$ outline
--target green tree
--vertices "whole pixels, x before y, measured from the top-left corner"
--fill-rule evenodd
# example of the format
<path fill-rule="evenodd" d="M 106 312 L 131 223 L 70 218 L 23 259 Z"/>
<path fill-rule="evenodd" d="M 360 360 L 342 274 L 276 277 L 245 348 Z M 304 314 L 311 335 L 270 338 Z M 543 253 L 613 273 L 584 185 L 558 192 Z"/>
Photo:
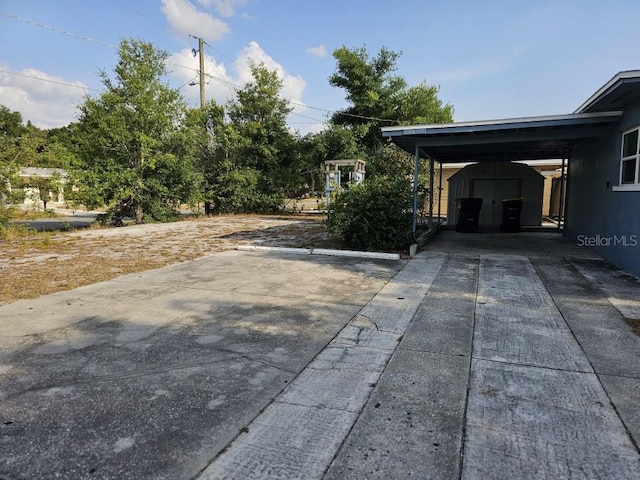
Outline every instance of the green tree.
<path fill-rule="evenodd" d="M 234 140 L 229 144 L 227 151 L 228 159 L 216 182 L 220 188 L 215 191 L 215 204 L 223 211 L 227 210 L 226 205 L 233 205 L 233 211 L 273 210 L 279 208 L 282 203 L 285 192 L 296 188 L 303 178 L 300 171 L 299 159 L 295 152 L 294 138 L 287 128 L 286 118 L 291 110 L 287 100 L 281 97 L 282 82 L 274 71 L 270 71 L 263 65 L 253 65 L 252 70 L 253 80 L 237 91 L 236 96 L 227 106 L 231 129 L 228 136 Z M 245 198 L 230 199 L 229 195 L 240 195 Z"/>
<path fill-rule="evenodd" d="M 79 159 L 74 168 L 75 183 L 80 189 L 75 199 L 91 208 L 107 205 L 111 214 L 132 216 L 138 224 L 148 219 L 161 220 L 176 214 L 180 203 L 192 201 L 196 192 L 197 180 L 189 154 L 189 137 L 181 128 L 186 108 L 178 91 L 164 84 L 166 52 L 156 49 L 152 44 L 133 39 L 120 41 L 119 60 L 112 79 L 104 70 L 100 74 L 105 90 L 99 97 L 88 97 L 80 108 L 79 137 Z"/>
<path fill-rule="evenodd" d="M 232 162 L 230 152 L 234 151 L 238 142 L 236 132 L 225 120 L 225 111 L 223 106 L 219 105 L 214 101 L 210 101 L 204 108 L 194 109 L 188 111 L 185 121 L 186 128 L 193 136 L 192 144 L 195 169 L 200 174 L 200 198 L 204 201 L 205 211 L 207 215 L 221 210 L 221 196 L 228 186 L 221 178 L 232 169 Z M 242 191 L 237 194 L 242 197 Z"/>
<path fill-rule="evenodd" d="M 42 177 L 33 176 L 31 177 L 21 178 L 18 184 L 23 188 L 28 187 L 34 190 L 34 196 L 30 198 L 37 204 L 38 200 L 42 201 L 44 210 L 47 210 L 47 204 L 51 199 L 51 195 L 59 192 L 63 184 L 60 174 L 56 172 L 52 176 Z"/>
<path fill-rule="evenodd" d="M 396 124 L 397 109 L 400 105 L 407 86 L 405 79 L 392 73 L 396 70 L 396 62 L 400 55 L 383 47 L 375 58 L 370 58 L 365 47 L 350 49 L 344 46 L 334 51 L 333 55 L 337 62 L 336 71 L 329 78 L 329 83 L 333 86 L 344 89 L 346 93 L 346 99 L 351 105 L 345 109 L 336 112 L 331 120 L 338 125 L 348 125 L 361 137 L 363 145 L 368 149 L 375 150 L 383 143 L 380 131 L 380 126 Z"/>
<path fill-rule="evenodd" d="M 351 247 L 364 250 L 388 250 L 405 249 L 415 240 L 412 231 L 412 209 L 413 205 L 411 183 L 406 177 L 398 176 L 389 177 L 379 176 L 360 185 L 354 186 L 338 195 L 336 199 L 331 205 L 327 224 L 330 231 L 339 236 Z"/>
<path fill-rule="evenodd" d="M 14 112 L 4 105 L 0 105 L 0 135 L 12 138 L 17 138 L 21 136 L 25 128 L 23 124 L 23 119 L 21 113 L 17 111 Z"/>
<path fill-rule="evenodd" d="M 450 104 L 443 104 L 442 100 L 438 98 L 439 86 L 430 86 L 423 82 L 418 85 L 408 88 L 401 97 L 401 102 L 397 112 L 397 120 L 402 124 L 444 124 L 453 122 L 454 107 Z"/>
<path fill-rule="evenodd" d="M 309 187 L 313 191 L 324 191 L 324 181 L 323 162 L 327 160 L 357 158 L 365 160 L 366 155 L 354 134 L 352 129 L 330 123 L 327 129 L 315 134 L 308 134 L 298 140 L 298 150 Z"/>
<path fill-rule="evenodd" d="M 336 124 L 347 126 L 360 136 L 362 145 L 374 155 L 385 143 L 381 135 L 380 127 L 398 124 L 435 123 L 449 123 L 453 121 L 453 107 L 449 104 L 443 104 L 438 97 L 439 87 L 430 86 L 423 82 L 416 86 L 409 87 L 405 79 L 395 74 L 397 61 L 401 54 L 382 47 L 377 56 L 371 58 L 364 47 L 351 49 L 344 46 L 334 51 L 333 55 L 337 63 L 335 72 L 329 79 L 329 84 L 346 90 L 346 100 L 351 104 L 347 108 L 335 113 L 332 119 Z"/>
<path fill-rule="evenodd" d="M 5 106 L 0 105 L 0 231 L 4 230 L 13 213 L 10 198 L 12 185 L 15 186 L 19 167 L 19 162 L 20 151 L 19 140 L 24 131 L 24 127 L 22 123 L 22 115 L 18 112 L 13 112 Z"/>

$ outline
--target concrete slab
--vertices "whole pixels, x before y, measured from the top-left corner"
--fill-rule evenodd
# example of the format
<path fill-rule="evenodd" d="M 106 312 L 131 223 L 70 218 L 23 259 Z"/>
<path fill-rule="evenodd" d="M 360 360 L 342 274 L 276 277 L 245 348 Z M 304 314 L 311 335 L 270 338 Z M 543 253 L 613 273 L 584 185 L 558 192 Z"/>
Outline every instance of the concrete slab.
<path fill-rule="evenodd" d="M 476 303 L 476 295 L 478 272 L 478 259 L 470 257 L 455 255 L 448 255 L 438 275 L 421 304 L 409 329 L 403 338 L 401 348 L 427 352 L 466 356 L 470 357 L 472 345 L 474 314 Z"/>
<path fill-rule="evenodd" d="M 576 258 L 571 260 L 572 265 L 586 278 L 602 291 L 607 300 L 627 318 L 640 320 L 640 280 L 627 272 L 614 267 L 610 264 L 602 259 L 580 259 Z"/>
<path fill-rule="evenodd" d="M 402 478 L 443 479 L 459 478 L 460 456 L 469 365 L 469 359 L 464 357 L 422 352 L 399 348 L 386 369 L 366 406 L 327 472 L 325 479 L 385 479 Z"/>
<path fill-rule="evenodd" d="M 359 315 L 296 378 L 265 412 L 257 417 L 248 427 L 248 434 L 240 436 L 203 472 L 201 478 L 211 479 L 216 478 L 321 478 L 371 393 L 397 344 L 444 261 L 444 255 L 421 255 L 407 264 L 361 311 Z"/>
<path fill-rule="evenodd" d="M 640 410 L 638 407 L 640 396 L 640 378 L 635 378 L 606 375 L 599 375 L 600 380 L 616 409 L 629 433 L 636 445 L 640 445 Z"/>
<path fill-rule="evenodd" d="M 391 283 L 376 295 L 376 302 L 367 304 L 359 314 L 369 319 L 377 329 L 402 334 L 413 317 L 425 294 L 438 274 L 446 258 L 446 254 L 438 253 L 422 253 L 409 262 L 398 274 Z"/>
<path fill-rule="evenodd" d="M 64 293 L 0 307 L 0 478 L 325 478 L 334 480 L 350 478 L 514 478 L 640 478 L 640 458 L 637 447 L 640 433 L 637 338 L 621 318 L 637 291 L 588 251 L 571 244 L 557 234 L 466 234 L 446 233 L 410 262 L 273 252 L 229 252 Z"/>
<path fill-rule="evenodd" d="M 620 479 L 640 478 L 640 463 L 637 451 L 598 380 L 595 374 L 507 364 L 473 359 L 472 364 L 472 377 L 467 414 L 466 436 L 462 477 L 466 479 L 537 479 L 541 478 Z"/>
<path fill-rule="evenodd" d="M 404 262 L 258 253 L 231 252 L 29 301 L 16 302 L 0 308 L 0 478 L 193 478 L 313 359 L 402 266 Z"/>
<path fill-rule="evenodd" d="M 593 371 L 590 365 L 554 303 L 527 257 L 511 255 L 481 255 L 480 262 L 474 343 L 474 357 L 502 362 L 588 372 Z"/>
<path fill-rule="evenodd" d="M 466 396 L 469 373 L 478 266 L 477 258 L 448 255 L 403 337 L 398 349 L 385 370 L 364 409 L 327 473 L 324 479 L 378 479 L 401 478 L 441 479 L 459 478 L 460 471 Z"/>
<path fill-rule="evenodd" d="M 596 373 L 640 378 L 640 339 L 623 320 L 620 311 L 614 307 L 604 295 L 600 287 L 588 280 L 578 273 L 571 262 L 556 258 L 532 260 L 534 265 L 556 305 L 589 359 Z M 640 285 L 635 293 L 640 299 Z"/>

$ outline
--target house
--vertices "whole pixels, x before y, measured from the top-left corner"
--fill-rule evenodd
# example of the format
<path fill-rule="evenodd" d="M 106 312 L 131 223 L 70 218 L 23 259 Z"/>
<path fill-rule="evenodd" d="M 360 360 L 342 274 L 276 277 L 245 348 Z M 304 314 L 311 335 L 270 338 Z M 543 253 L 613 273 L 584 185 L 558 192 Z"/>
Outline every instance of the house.
<path fill-rule="evenodd" d="M 415 179 L 417 178 L 420 158 L 432 159 L 429 175 L 430 186 L 434 186 L 436 166 L 458 163 L 495 163 L 506 167 L 510 162 L 561 159 L 560 173 L 566 170 L 566 175 L 560 175 L 556 186 L 565 202 L 558 202 L 557 214 L 563 235 L 581 246 L 591 248 L 606 259 L 640 277 L 640 70 L 619 72 L 572 113 L 561 115 L 441 124 L 383 127 L 382 135 L 416 157 Z M 430 226 L 434 220 L 433 204 L 430 204 Z"/>
<path fill-rule="evenodd" d="M 23 167 L 19 171 L 18 175 L 24 194 L 23 203 L 37 209 L 53 206 L 64 206 L 64 188 L 68 174 L 66 170 L 58 168 Z"/>

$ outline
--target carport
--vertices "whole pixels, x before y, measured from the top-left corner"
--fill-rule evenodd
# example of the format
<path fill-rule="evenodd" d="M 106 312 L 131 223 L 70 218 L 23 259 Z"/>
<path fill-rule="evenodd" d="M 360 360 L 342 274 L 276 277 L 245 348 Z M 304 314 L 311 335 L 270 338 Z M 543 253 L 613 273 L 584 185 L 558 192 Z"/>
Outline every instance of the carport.
<path fill-rule="evenodd" d="M 562 170 L 567 172 L 562 181 L 560 197 L 565 199 L 565 205 L 570 201 L 570 184 L 571 152 L 580 142 L 597 137 L 603 137 L 610 133 L 611 126 L 622 118 L 622 110 L 593 113 L 578 113 L 563 115 L 442 124 L 412 125 L 382 128 L 382 135 L 391 142 L 415 157 L 414 178 L 414 199 L 413 232 L 417 226 L 417 199 L 420 159 L 429 159 L 429 189 L 428 228 L 432 229 L 434 225 L 434 182 L 436 163 L 441 169 L 444 163 L 477 162 L 506 162 L 549 159 L 562 159 Z M 562 230 L 567 221 L 566 214 L 561 202 L 558 225 L 558 230 Z M 441 183 L 437 188 L 438 197 L 442 189 Z M 441 212 L 436 212 L 439 223 Z"/>

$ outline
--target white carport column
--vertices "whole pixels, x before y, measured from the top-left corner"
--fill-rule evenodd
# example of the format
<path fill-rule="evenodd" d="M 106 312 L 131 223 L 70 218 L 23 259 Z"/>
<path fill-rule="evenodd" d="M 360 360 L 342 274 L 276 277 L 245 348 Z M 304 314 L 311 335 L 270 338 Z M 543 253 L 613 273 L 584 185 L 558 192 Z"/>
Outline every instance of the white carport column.
<path fill-rule="evenodd" d="M 419 169 L 419 149 L 416 145 L 415 150 L 414 178 L 413 181 L 413 209 L 412 230 L 415 234 L 417 227 L 417 200 Z"/>

